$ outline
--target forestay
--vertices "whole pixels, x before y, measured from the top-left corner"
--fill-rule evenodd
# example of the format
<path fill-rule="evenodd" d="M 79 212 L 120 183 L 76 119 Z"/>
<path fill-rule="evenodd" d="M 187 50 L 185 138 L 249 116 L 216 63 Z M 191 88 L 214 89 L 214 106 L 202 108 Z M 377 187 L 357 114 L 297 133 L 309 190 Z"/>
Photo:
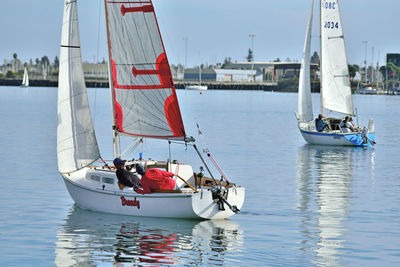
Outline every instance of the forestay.
<path fill-rule="evenodd" d="M 311 41 L 312 25 L 314 5 L 314 0 L 312 2 L 312 6 L 308 24 L 304 46 L 302 62 L 301 63 L 301 67 L 299 81 L 298 111 L 299 121 L 302 122 L 308 122 L 313 120 L 312 102 L 311 93 L 310 68 L 310 57 Z"/>
<path fill-rule="evenodd" d="M 81 57 L 78 22 L 77 13 L 77 5 L 76 1 L 70 0 L 65 0 L 61 43 L 59 75 L 58 102 L 57 154 L 58 158 L 58 168 L 61 173 L 66 173 L 75 171 L 85 167 L 101 157 L 100 155 L 90 112 L 84 79 Z"/>
<path fill-rule="evenodd" d="M 171 139 L 182 139 L 186 136 L 169 65 L 160 33 L 152 1 L 105 1 L 108 38 L 110 67 L 112 75 L 112 99 L 116 132 L 138 136 Z"/>
<path fill-rule="evenodd" d="M 349 77 L 348 65 L 346 56 L 344 38 L 342 28 L 342 23 L 340 18 L 338 0 L 321 0 L 321 70 L 322 81 L 321 84 L 321 109 L 326 109 L 345 114 L 354 114 Z"/>

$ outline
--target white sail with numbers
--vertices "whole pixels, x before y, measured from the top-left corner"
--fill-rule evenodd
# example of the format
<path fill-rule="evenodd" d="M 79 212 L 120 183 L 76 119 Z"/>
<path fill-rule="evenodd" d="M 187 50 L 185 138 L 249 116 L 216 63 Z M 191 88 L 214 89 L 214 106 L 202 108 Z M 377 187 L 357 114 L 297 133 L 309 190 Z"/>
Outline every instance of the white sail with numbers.
<path fill-rule="evenodd" d="M 304 46 L 303 54 L 299 79 L 298 111 L 299 121 L 302 122 L 308 122 L 313 120 L 312 102 L 311 93 L 310 68 L 310 59 L 311 43 L 312 25 L 314 5 L 314 0 L 312 2 L 312 6 L 307 28 L 306 36 Z"/>
<path fill-rule="evenodd" d="M 156 18 L 152 1 L 148 0 L 134 1 L 117 1 L 105 0 L 107 32 L 111 78 L 111 87 L 115 130 L 119 133 L 136 136 L 167 139 L 184 139 L 186 135 L 168 61 Z"/>
<path fill-rule="evenodd" d="M 353 115 L 354 114 L 352 98 L 350 85 L 348 65 L 345 49 L 345 45 L 341 19 L 340 17 L 338 1 L 336 0 L 320 0 L 321 20 L 321 80 L 321 114 L 324 108 L 335 112 Z"/>
<path fill-rule="evenodd" d="M 59 82 L 58 91 L 58 113 L 57 146 L 58 166 L 60 173 L 68 173 L 76 171 L 85 167 L 100 158 L 100 155 L 89 107 L 81 59 L 80 43 L 76 0 L 65 0 L 60 53 Z"/>

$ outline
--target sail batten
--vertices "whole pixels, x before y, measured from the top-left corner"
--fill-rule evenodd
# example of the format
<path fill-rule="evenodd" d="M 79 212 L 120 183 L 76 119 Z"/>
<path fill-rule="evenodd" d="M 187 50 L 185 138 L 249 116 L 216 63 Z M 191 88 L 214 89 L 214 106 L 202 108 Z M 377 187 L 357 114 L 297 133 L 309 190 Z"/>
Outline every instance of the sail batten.
<path fill-rule="evenodd" d="M 321 9 L 321 61 L 321 109 L 325 109 L 344 114 L 354 115 L 354 111 L 350 85 L 349 75 L 342 24 L 339 11 L 338 0 L 320 0 Z"/>
<path fill-rule="evenodd" d="M 68 173 L 76 171 L 89 165 L 100 158 L 99 150 L 90 111 L 82 67 L 77 12 L 77 5 L 76 1 L 65 0 L 62 34 L 60 53 L 59 82 L 58 95 L 58 116 L 57 139 L 57 146 L 58 168 L 61 173 Z"/>
<path fill-rule="evenodd" d="M 129 135 L 138 136 L 170 139 L 171 138 L 185 138 L 185 132 L 170 68 L 158 25 L 152 1 L 106 1 L 106 18 L 110 68 L 112 81 L 112 100 L 115 124 L 117 132 Z"/>

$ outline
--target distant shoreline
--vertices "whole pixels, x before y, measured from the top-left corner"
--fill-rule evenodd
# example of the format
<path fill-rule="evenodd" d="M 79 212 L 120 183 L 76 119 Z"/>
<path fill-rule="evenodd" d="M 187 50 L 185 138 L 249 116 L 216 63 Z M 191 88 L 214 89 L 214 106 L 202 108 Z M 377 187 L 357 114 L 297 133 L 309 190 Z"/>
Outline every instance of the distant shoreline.
<path fill-rule="evenodd" d="M 269 91 L 276 91 L 277 83 L 242 83 L 234 82 L 236 83 L 226 82 L 204 82 L 203 85 L 207 85 L 210 90 L 246 90 Z M 58 87 L 58 80 L 30 80 L 29 83 L 31 87 Z M 93 81 L 87 80 L 85 83 L 88 88 L 109 88 L 109 84 L 108 81 Z M 22 82 L 22 79 L 0 79 L 0 86 L 20 86 Z M 176 89 L 184 89 L 185 85 L 196 84 L 193 82 L 179 81 L 175 81 L 175 85 Z"/>

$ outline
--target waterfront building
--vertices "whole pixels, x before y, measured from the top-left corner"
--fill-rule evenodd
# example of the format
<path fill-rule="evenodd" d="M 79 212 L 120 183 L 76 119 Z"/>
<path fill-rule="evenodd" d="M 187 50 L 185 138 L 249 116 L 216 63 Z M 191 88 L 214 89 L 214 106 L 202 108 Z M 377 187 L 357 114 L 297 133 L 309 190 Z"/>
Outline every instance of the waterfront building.
<path fill-rule="evenodd" d="M 278 81 L 283 78 L 291 78 L 295 76 L 298 77 L 300 72 L 301 64 L 300 62 L 235 62 L 227 65 L 226 68 L 232 69 L 251 70 L 259 70 L 262 74 L 262 81 L 270 82 L 271 81 Z M 310 67 L 311 67 L 311 73 L 317 76 L 318 64 L 312 63 Z"/>

